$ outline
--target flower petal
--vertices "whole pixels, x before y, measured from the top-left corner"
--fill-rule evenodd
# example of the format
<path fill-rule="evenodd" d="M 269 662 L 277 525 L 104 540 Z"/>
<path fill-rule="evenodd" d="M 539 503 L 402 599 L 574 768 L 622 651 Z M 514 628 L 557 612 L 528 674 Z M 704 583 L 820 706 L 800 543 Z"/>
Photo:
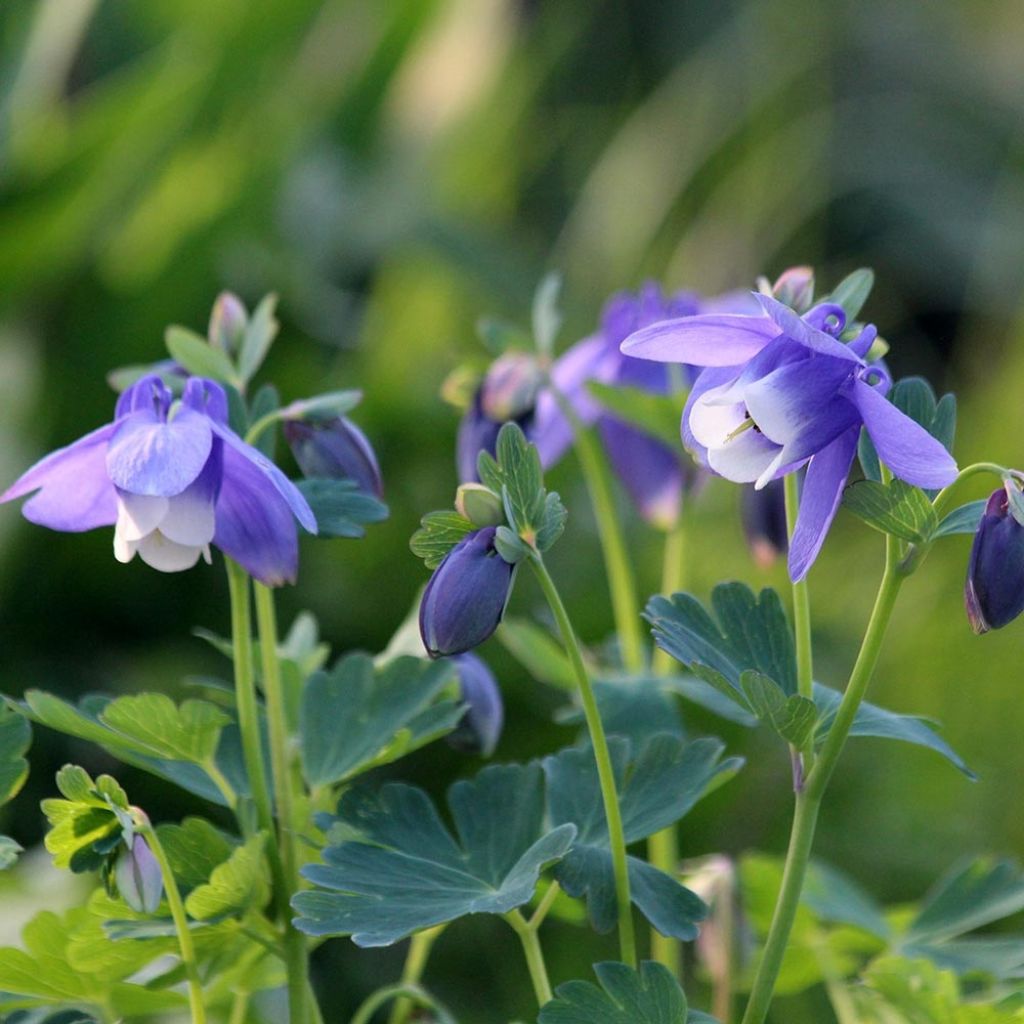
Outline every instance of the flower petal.
<path fill-rule="evenodd" d="M 181 493 L 201 472 L 209 456 L 212 444 L 211 422 L 203 415 L 183 405 L 170 422 L 163 422 L 155 411 L 142 409 L 137 410 L 119 422 L 107 450 L 106 467 L 111 480 L 120 489 L 135 494 L 167 497 Z"/>
<path fill-rule="evenodd" d="M 708 314 L 662 321 L 641 329 L 622 342 L 621 350 L 625 355 L 662 362 L 675 362 L 707 367 L 732 366 L 742 364 L 755 355 L 770 341 L 783 332 L 770 317 L 733 314 Z"/>
<path fill-rule="evenodd" d="M 116 526 L 116 535 L 126 542 L 137 542 L 158 528 L 167 515 L 170 499 L 158 496 L 134 495 L 128 492 L 118 492 L 118 514 Z"/>
<path fill-rule="evenodd" d="M 723 477 L 737 483 L 751 483 L 774 474 L 779 467 L 780 448 L 755 429 L 747 429 L 719 448 L 708 448 L 708 461 L 710 468 Z"/>
<path fill-rule="evenodd" d="M 664 530 L 671 529 L 678 520 L 684 484 L 683 453 L 674 451 L 661 441 L 638 429 L 606 415 L 599 422 L 599 428 L 605 448 L 612 466 L 641 515 L 646 521 Z"/>
<path fill-rule="evenodd" d="M 298 564 L 298 538 L 293 509 L 272 478 L 262 467 L 231 445 L 225 445 L 223 451 L 223 474 L 221 488 L 216 507 L 216 528 L 213 543 L 257 579 L 269 586 L 276 586 L 295 581 Z"/>
<path fill-rule="evenodd" d="M 802 490 L 799 513 L 790 548 L 788 563 L 790 577 L 795 582 L 802 580 L 817 557 L 839 505 L 842 493 L 856 450 L 859 434 L 858 428 L 848 430 L 815 455 L 809 463 Z"/>
<path fill-rule="evenodd" d="M 31 522 L 57 530 L 79 532 L 113 524 L 117 518 L 117 495 L 107 473 L 105 463 L 107 445 L 115 430 L 115 424 L 106 424 L 70 445 L 49 454 L 24 473 L 0 498 L 1 503 L 38 491 L 23 507 L 22 514 Z"/>
<path fill-rule="evenodd" d="M 854 380 L 847 394 L 860 412 L 869 435 L 881 459 L 897 477 L 922 488 L 941 488 L 951 483 L 957 476 L 957 464 L 939 441 L 913 420 L 898 409 L 877 390 L 861 380 Z"/>
<path fill-rule="evenodd" d="M 219 384 L 206 378 L 192 377 L 186 383 L 182 397 L 183 406 L 189 407 L 223 425 L 227 425 L 229 421 L 229 408 L 226 390 Z"/>
<path fill-rule="evenodd" d="M 207 464 L 195 481 L 180 494 L 168 499 L 168 509 L 160 525 L 160 532 L 170 540 L 182 545 L 204 547 L 211 543 L 215 534 L 215 507 L 222 480 L 223 445 L 219 438 L 215 438 Z"/>
<path fill-rule="evenodd" d="M 708 464 L 706 447 L 697 440 L 693 433 L 690 421 L 694 408 L 709 392 L 721 389 L 735 380 L 739 372 L 739 367 L 705 368 L 697 376 L 687 398 L 681 420 L 681 436 L 684 447 L 704 466 Z"/>
<path fill-rule="evenodd" d="M 198 561 L 203 549 L 202 546 L 181 545 L 167 538 L 158 530 L 149 534 L 135 544 L 135 551 L 146 564 L 162 572 L 181 572 L 192 568 Z"/>
<path fill-rule="evenodd" d="M 115 420 L 120 420 L 134 412 L 142 410 L 153 413 L 161 420 L 165 419 L 173 397 L 171 391 L 158 374 L 148 374 L 137 381 L 119 396 L 115 410 Z"/>
<path fill-rule="evenodd" d="M 845 344 L 808 323 L 793 310 L 769 296 L 757 294 L 757 300 L 770 319 L 777 325 L 779 332 L 813 351 L 855 363 L 860 363 L 858 356 Z"/>

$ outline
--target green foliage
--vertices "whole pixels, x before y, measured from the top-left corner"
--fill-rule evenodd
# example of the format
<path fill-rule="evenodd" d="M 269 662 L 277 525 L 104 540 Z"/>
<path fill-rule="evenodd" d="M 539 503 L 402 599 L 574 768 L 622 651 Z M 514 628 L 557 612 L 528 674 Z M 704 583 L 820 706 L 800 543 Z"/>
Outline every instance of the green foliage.
<path fill-rule="evenodd" d="M 679 984 L 666 967 L 651 961 L 643 961 L 638 972 L 622 963 L 610 962 L 595 964 L 593 968 L 601 987 L 585 981 L 569 981 L 557 987 L 554 999 L 541 1008 L 537 1024 L 593 1024 L 599 1020 L 602 1024 L 697 1024 L 713 1020 L 705 1014 L 688 1012 L 686 998 Z"/>
<path fill-rule="evenodd" d="M 270 895 L 263 853 L 267 838 L 266 833 L 256 833 L 232 851 L 227 859 L 213 868 L 208 881 L 192 890 L 185 903 L 188 914 L 197 920 L 206 920 L 228 914 L 239 914 L 250 908 L 260 909 L 265 905 Z"/>
<path fill-rule="evenodd" d="M 57 787 L 65 799 L 49 798 L 41 803 L 50 826 L 45 838 L 45 847 L 53 856 L 55 866 L 81 872 L 100 869 L 120 840 L 123 831 L 132 829 L 127 795 L 110 775 L 100 775 L 95 782 L 81 767 L 66 764 L 56 775 Z"/>
<path fill-rule="evenodd" d="M 375 496 L 361 490 L 356 482 L 348 479 L 329 479 L 309 478 L 297 481 L 296 485 L 308 502 L 316 519 L 319 536 L 325 538 L 359 538 L 365 536 L 365 525 L 384 521 L 389 516 L 388 507 Z"/>
<path fill-rule="evenodd" d="M 234 366 L 226 353 L 211 346 L 205 338 L 186 328 L 174 325 L 167 328 L 165 335 L 166 347 L 171 358 L 192 375 L 208 378 L 226 384 L 237 386 L 239 382 Z"/>
<path fill-rule="evenodd" d="M 12 800 L 21 789 L 28 775 L 29 766 L 25 756 L 31 742 L 31 729 L 27 719 L 11 708 L 0 705 L 0 806 Z M 22 847 L 9 837 L 0 835 L 0 871 L 7 869 L 14 864 Z"/>
<path fill-rule="evenodd" d="M 869 525 L 882 532 L 890 534 L 909 543 L 923 544 L 932 538 L 938 526 L 937 515 L 925 492 L 896 478 L 887 484 L 868 480 L 855 482 L 846 488 L 843 495 L 843 506 Z"/>
<path fill-rule="evenodd" d="M 186 893 L 207 881 L 213 870 L 230 856 L 236 843 L 204 818 L 188 817 L 180 825 L 167 823 L 157 826 L 157 834 L 181 890 Z"/>
<path fill-rule="evenodd" d="M 388 784 L 375 793 L 357 787 L 345 793 L 339 805 L 336 826 L 348 838 L 323 850 L 324 864 L 306 866 L 302 874 L 319 888 L 293 896 L 297 928 L 313 936 L 350 934 L 358 946 L 390 945 L 410 933 L 472 913 L 504 914 L 531 901 L 542 869 L 565 855 L 575 835 L 575 827 L 565 824 L 553 829 L 545 828 L 543 774 L 539 765 L 488 766 L 473 780 L 454 783 L 447 798 L 457 838 L 452 837 L 426 793 L 404 784 Z"/>
<path fill-rule="evenodd" d="M 263 363 L 278 333 L 280 326 L 276 316 L 277 295 L 269 294 L 262 299 L 248 319 L 240 347 L 238 359 L 238 373 L 243 385 L 252 379 Z"/>
<path fill-rule="evenodd" d="M 616 417 L 663 441 L 675 450 L 680 447 L 680 420 L 684 404 L 681 399 L 668 395 L 660 395 L 639 388 L 593 381 L 588 384 L 588 389 L 603 407 Z"/>
<path fill-rule="evenodd" d="M 941 521 L 933 534 L 933 538 L 938 538 L 943 536 L 961 534 L 974 534 L 977 530 L 984 512 L 986 500 L 983 499 L 967 503 L 952 511 Z"/>
<path fill-rule="evenodd" d="M 437 511 L 426 514 L 421 520 L 421 527 L 410 540 L 411 551 L 424 561 L 427 568 L 432 570 L 437 568 L 452 548 L 475 529 L 473 523 L 455 511 Z"/>
<path fill-rule="evenodd" d="M 535 346 L 540 354 L 550 356 L 553 352 L 556 339 L 562 323 L 562 316 L 559 306 L 559 299 L 562 283 L 561 275 L 556 272 L 550 272 L 540 280 L 534 294 L 532 306 L 532 326 Z"/>
<path fill-rule="evenodd" d="M 497 630 L 497 637 L 508 650 L 527 670 L 536 681 L 575 693 L 577 685 L 571 664 L 561 645 L 543 628 L 527 619 L 506 616 Z"/>
<path fill-rule="evenodd" d="M 430 662 L 412 657 L 399 657 L 376 669 L 371 658 L 357 653 L 340 660 L 330 672 L 316 671 L 304 685 L 301 709 L 301 746 L 304 775 L 312 788 L 344 782 L 369 769 L 390 762 L 448 732 L 458 723 L 465 709 L 453 699 L 436 700 L 442 692 L 455 686 L 457 674 L 451 661 Z"/>
<path fill-rule="evenodd" d="M 797 748 L 803 748 L 814 731 L 818 716 L 817 708 L 812 700 L 797 694 L 786 695 L 775 681 L 758 672 L 745 670 L 740 677 L 741 689 L 751 712 L 761 721 L 771 727 L 777 734 Z"/>
<path fill-rule="evenodd" d="M 842 279 L 829 295 L 823 297 L 818 301 L 833 303 L 842 307 L 848 322 L 854 321 L 866 302 L 873 288 L 875 277 L 874 272 L 869 268 L 859 268 Z"/>

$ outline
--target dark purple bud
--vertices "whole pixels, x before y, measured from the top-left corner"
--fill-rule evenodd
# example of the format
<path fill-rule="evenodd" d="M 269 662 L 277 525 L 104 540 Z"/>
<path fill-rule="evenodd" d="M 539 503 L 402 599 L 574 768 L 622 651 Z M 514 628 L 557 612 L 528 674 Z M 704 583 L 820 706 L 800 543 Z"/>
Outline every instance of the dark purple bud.
<path fill-rule="evenodd" d="M 796 266 L 788 269 L 781 274 L 772 287 L 772 296 L 779 301 L 801 314 L 810 309 L 813 303 L 814 289 L 814 273 L 813 268 L 806 266 Z"/>
<path fill-rule="evenodd" d="M 480 407 L 485 416 L 500 423 L 518 419 L 532 411 L 536 403 L 537 394 L 544 377 L 535 356 L 527 352 L 509 351 L 498 358 L 487 371 L 480 389 Z"/>
<path fill-rule="evenodd" d="M 488 666 L 474 653 L 465 653 L 453 659 L 458 669 L 461 701 L 468 707 L 457 727 L 446 738 L 449 745 L 460 752 L 490 757 L 496 748 L 503 727 L 504 711 L 501 693 L 495 677 Z"/>
<path fill-rule="evenodd" d="M 248 316 L 244 305 L 239 298 L 232 293 L 225 291 L 218 296 L 213 307 L 208 328 L 208 338 L 212 346 L 230 355 L 238 352 L 247 324 Z"/>
<path fill-rule="evenodd" d="M 419 621 L 422 640 L 431 658 L 465 653 L 488 639 L 500 623 L 511 588 L 514 568 L 500 556 L 494 545 L 496 528 L 488 527 L 469 534 L 450 551 L 434 572 L 424 592 L 420 608 Z"/>
<path fill-rule="evenodd" d="M 965 601 L 968 618 L 976 634 L 1004 627 L 1024 611 L 1024 529 L 1011 514 L 1006 490 L 1001 488 L 992 494 L 987 503 L 972 545 L 965 586 Z"/>
<path fill-rule="evenodd" d="M 788 536 L 785 505 L 784 480 L 778 479 L 769 482 L 764 488 L 758 490 L 749 485 L 743 489 L 741 501 L 741 519 L 748 546 L 755 563 L 761 568 L 769 568 L 780 555 L 786 554 L 788 550 Z"/>
<path fill-rule="evenodd" d="M 286 420 L 283 425 L 283 431 L 303 475 L 308 478 L 351 479 L 364 491 L 381 497 L 383 493 L 382 479 L 376 456 L 365 434 L 349 419 L 340 416 L 324 421 Z"/>
<path fill-rule="evenodd" d="M 138 834 L 134 834 L 129 845 L 124 846 L 119 853 L 115 869 L 115 878 L 118 891 L 129 907 L 138 912 L 154 913 L 160 904 L 163 888 L 163 881 L 159 865 L 144 837 Z"/>

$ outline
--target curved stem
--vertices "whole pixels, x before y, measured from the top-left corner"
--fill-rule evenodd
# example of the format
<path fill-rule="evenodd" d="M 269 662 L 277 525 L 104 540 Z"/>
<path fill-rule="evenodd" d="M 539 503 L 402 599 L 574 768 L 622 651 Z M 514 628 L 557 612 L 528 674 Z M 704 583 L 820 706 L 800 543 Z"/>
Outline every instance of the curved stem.
<path fill-rule="evenodd" d="M 808 585 L 806 579 L 792 583 L 793 611 L 796 648 L 798 693 L 813 700 L 813 666 L 811 636 L 811 620 Z M 795 531 L 799 505 L 799 483 L 796 473 L 789 473 L 784 478 L 787 531 L 790 543 Z"/>
<path fill-rule="evenodd" d="M 305 937 L 293 927 L 290 897 L 299 890 L 297 828 L 292 787 L 291 763 L 285 701 L 277 649 L 277 628 L 273 592 L 263 584 L 255 581 L 254 586 L 270 744 L 272 774 L 278 821 L 278 837 L 284 882 L 276 891 L 278 907 L 283 933 L 288 980 L 289 1024 L 307 1024 L 308 1016 L 307 996 L 308 952 Z"/>
<path fill-rule="evenodd" d="M 434 943 L 444 929 L 444 924 L 414 934 L 411 938 L 400 983 L 405 986 L 417 985 L 420 981 Z M 405 1024 L 413 1007 L 413 1002 L 406 996 L 395 1001 L 389 1020 L 389 1024 Z"/>
<path fill-rule="evenodd" d="M 843 749 L 877 662 L 882 642 L 904 577 L 898 570 L 898 547 L 893 537 L 886 537 L 886 566 L 864 638 L 845 692 L 815 765 L 806 780 L 804 789 L 797 793 L 795 811 L 780 893 L 764 950 L 743 1019 L 743 1024 L 763 1024 L 767 1013 L 799 903 L 811 851 L 821 801 Z"/>
<path fill-rule="evenodd" d="M 616 506 L 609 467 L 592 431 L 581 421 L 567 398 L 549 382 L 552 394 L 572 428 L 575 446 L 591 501 L 601 544 L 623 664 L 627 672 L 634 674 L 642 672 L 645 665 L 645 653 L 636 582 Z"/>
<path fill-rule="evenodd" d="M 147 821 L 138 831 L 147 842 L 160 868 L 165 893 L 178 940 L 182 962 L 186 975 L 192 1024 L 206 1024 L 206 1016 L 194 945 L 184 905 L 169 861 L 155 830 Z"/>
<path fill-rule="evenodd" d="M 537 930 L 543 922 L 561 891 L 559 883 L 555 880 L 552 880 L 529 920 L 530 927 Z"/>
<path fill-rule="evenodd" d="M 989 462 L 979 462 L 968 466 L 961 470 L 955 480 L 940 491 L 932 502 L 940 521 L 947 510 L 947 506 L 951 503 L 954 491 L 960 483 L 973 476 L 986 473 L 1004 477 L 1013 472 L 997 464 Z"/>
<path fill-rule="evenodd" d="M 243 989 L 237 991 L 233 997 L 229 1016 L 227 1024 L 244 1024 L 246 1018 L 250 997 L 250 993 Z"/>
<path fill-rule="evenodd" d="M 552 1000 L 553 996 L 542 951 L 537 934 L 537 930 L 525 921 L 517 909 L 503 915 L 520 939 L 538 1004 L 541 1007 Z"/>
<path fill-rule="evenodd" d="M 636 967 L 636 944 L 633 924 L 625 840 L 613 769 L 606 737 L 591 684 L 571 622 L 555 585 L 539 553 L 533 550 L 530 557 L 531 564 L 557 623 L 578 684 L 585 717 L 593 746 L 608 829 L 616 891 L 621 958 L 624 963 Z"/>
<path fill-rule="evenodd" d="M 350 1024 L 369 1024 L 377 1010 L 387 1004 L 390 1000 L 402 998 L 407 999 L 418 1005 L 437 1012 L 444 1012 L 440 1004 L 427 993 L 416 985 L 405 985 L 399 983 L 378 990 L 370 995 L 360 1006 L 351 1019 Z"/>

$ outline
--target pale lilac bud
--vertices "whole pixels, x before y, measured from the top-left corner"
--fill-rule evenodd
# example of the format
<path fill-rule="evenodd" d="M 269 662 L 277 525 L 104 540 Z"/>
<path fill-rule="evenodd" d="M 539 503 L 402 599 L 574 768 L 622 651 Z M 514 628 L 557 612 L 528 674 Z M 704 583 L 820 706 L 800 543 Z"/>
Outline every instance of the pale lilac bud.
<path fill-rule="evenodd" d="M 212 310 L 208 328 L 208 340 L 213 347 L 231 355 L 238 351 L 247 326 L 248 315 L 244 305 L 238 297 L 231 292 L 223 291 L 217 298 Z"/>
<path fill-rule="evenodd" d="M 527 352 L 509 351 L 500 356 L 491 366 L 486 374 L 480 389 L 480 404 L 483 414 L 491 420 L 501 422 L 516 420 L 532 411 L 536 403 L 537 394 L 543 380 L 543 374 L 535 356 Z"/>
<path fill-rule="evenodd" d="M 457 666 L 460 686 L 460 699 L 466 706 L 466 711 L 455 730 L 446 737 L 448 744 L 460 752 L 490 757 L 496 747 L 502 731 L 504 716 L 503 702 L 496 678 L 487 665 L 476 655 L 469 651 L 452 659 Z"/>
<path fill-rule="evenodd" d="M 115 869 L 115 878 L 118 892 L 132 910 L 151 914 L 155 912 L 160 903 L 163 889 L 163 881 L 159 865 L 144 837 L 135 833 L 119 853 Z"/>
<path fill-rule="evenodd" d="M 772 294 L 774 298 L 802 314 L 812 307 L 814 292 L 814 270 L 809 266 L 796 266 L 788 269 L 781 274 L 772 287 Z"/>

